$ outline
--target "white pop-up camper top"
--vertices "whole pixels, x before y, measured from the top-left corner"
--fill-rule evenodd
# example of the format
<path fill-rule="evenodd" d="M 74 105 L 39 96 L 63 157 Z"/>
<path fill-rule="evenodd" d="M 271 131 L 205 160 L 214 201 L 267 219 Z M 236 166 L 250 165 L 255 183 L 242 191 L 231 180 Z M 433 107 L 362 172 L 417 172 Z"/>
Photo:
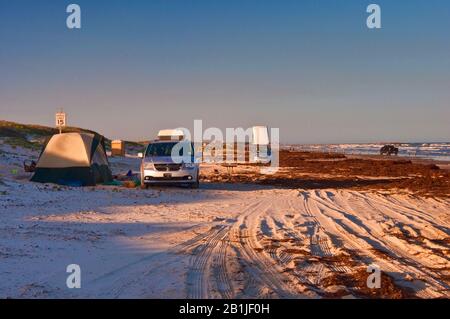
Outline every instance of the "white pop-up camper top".
<path fill-rule="evenodd" d="M 269 163 L 271 160 L 271 152 L 269 135 L 267 126 L 253 126 L 252 129 L 252 138 L 251 142 L 253 150 L 253 157 L 251 160 L 256 163 Z"/>
<path fill-rule="evenodd" d="M 158 133 L 158 139 L 161 140 L 179 140 L 179 141 L 183 140 L 184 136 L 184 134 L 182 130 L 176 129 L 163 129 L 165 130 L 160 130 Z"/>

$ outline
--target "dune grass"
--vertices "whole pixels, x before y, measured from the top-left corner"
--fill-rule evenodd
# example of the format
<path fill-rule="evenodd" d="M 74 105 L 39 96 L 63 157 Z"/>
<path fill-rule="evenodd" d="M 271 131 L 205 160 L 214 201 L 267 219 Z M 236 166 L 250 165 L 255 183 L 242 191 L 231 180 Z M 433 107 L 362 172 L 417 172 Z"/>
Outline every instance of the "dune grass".
<path fill-rule="evenodd" d="M 18 147 L 35 150 L 39 150 L 42 146 L 47 138 L 59 132 L 59 130 L 55 128 L 38 125 L 23 124 L 0 120 L 0 138 L 3 138 L 3 142 L 15 148 Z M 76 132 L 95 133 L 94 131 L 73 127 L 66 127 L 63 132 Z"/>
<path fill-rule="evenodd" d="M 8 121 L 0 120 L 0 139 L 2 139 L 4 143 L 14 147 L 12 148 L 20 147 L 33 150 L 40 150 L 47 138 L 59 132 L 58 128 L 49 127 L 40 125 L 22 124 Z M 127 152 L 136 153 L 144 151 L 146 143 L 141 142 L 125 141 L 127 149 Z M 67 127 L 62 131 L 67 132 L 98 133 L 94 131 L 76 127 Z M 111 150 L 111 140 L 105 137 L 105 142 L 106 150 Z"/>

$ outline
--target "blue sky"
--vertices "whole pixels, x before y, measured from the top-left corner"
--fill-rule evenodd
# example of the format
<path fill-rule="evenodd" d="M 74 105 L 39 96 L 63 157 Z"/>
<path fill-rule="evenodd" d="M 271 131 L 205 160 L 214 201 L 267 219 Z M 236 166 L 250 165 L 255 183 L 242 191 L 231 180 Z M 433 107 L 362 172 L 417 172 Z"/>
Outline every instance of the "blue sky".
<path fill-rule="evenodd" d="M 22 122 L 53 125 L 55 111 L 62 106 L 68 114 L 69 124 L 94 129 L 112 138 L 144 139 L 153 137 L 158 129 L 180 126 L 191 128 L 194 119 L 202 119 L 205 127 L 246 127 L 263 124 L 280 128 L 281 142 L 316 143 L 389 141 L 450 141 L 450 1 L 395 0 L 383 1 L 329 0 L 291 1 L 221 0 L 76 1 L 46 0 L 34 1 L 0 0 L 0 118 Z M 82 12 L 82 30 L 67 30 L 65 7 L 71 3 L 80 4 Z M 382 30 L 369 30 L 366 26 L 366 6 L 375 2 L 382 7 Z"/>

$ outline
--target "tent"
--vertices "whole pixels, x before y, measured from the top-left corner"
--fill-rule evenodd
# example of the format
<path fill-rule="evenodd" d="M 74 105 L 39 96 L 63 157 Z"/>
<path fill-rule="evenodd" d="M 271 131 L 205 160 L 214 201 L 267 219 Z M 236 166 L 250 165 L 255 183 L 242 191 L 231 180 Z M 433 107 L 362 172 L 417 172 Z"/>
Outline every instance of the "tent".
<path fill-rule="evenodd" d="M 44 146 L 35 169 L 35 173 L 31 180 L 35 182 L 50 183 L 73 186 L 92 186 L 98 183 L 113 181 L 105 149 L 104 140 L 103 136 L 92 133 L 65 133 L 63 134 L 56 134 L 51 137 Z"/>

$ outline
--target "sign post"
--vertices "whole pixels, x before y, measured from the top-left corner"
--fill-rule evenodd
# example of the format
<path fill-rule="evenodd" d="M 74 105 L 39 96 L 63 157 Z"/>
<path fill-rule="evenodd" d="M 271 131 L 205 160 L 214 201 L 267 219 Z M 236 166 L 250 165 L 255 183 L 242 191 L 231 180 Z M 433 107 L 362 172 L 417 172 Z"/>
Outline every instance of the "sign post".
<path fill-rule="evenodd" d="M 58 112 L 57 112 L 55 117 L 56 123 L 56 125 L 59 129 L 59 134 L 63 133 L 62 132 L 62 128 L 66 126 L 66 112 L 65 114 L 62 110 Z"/>

